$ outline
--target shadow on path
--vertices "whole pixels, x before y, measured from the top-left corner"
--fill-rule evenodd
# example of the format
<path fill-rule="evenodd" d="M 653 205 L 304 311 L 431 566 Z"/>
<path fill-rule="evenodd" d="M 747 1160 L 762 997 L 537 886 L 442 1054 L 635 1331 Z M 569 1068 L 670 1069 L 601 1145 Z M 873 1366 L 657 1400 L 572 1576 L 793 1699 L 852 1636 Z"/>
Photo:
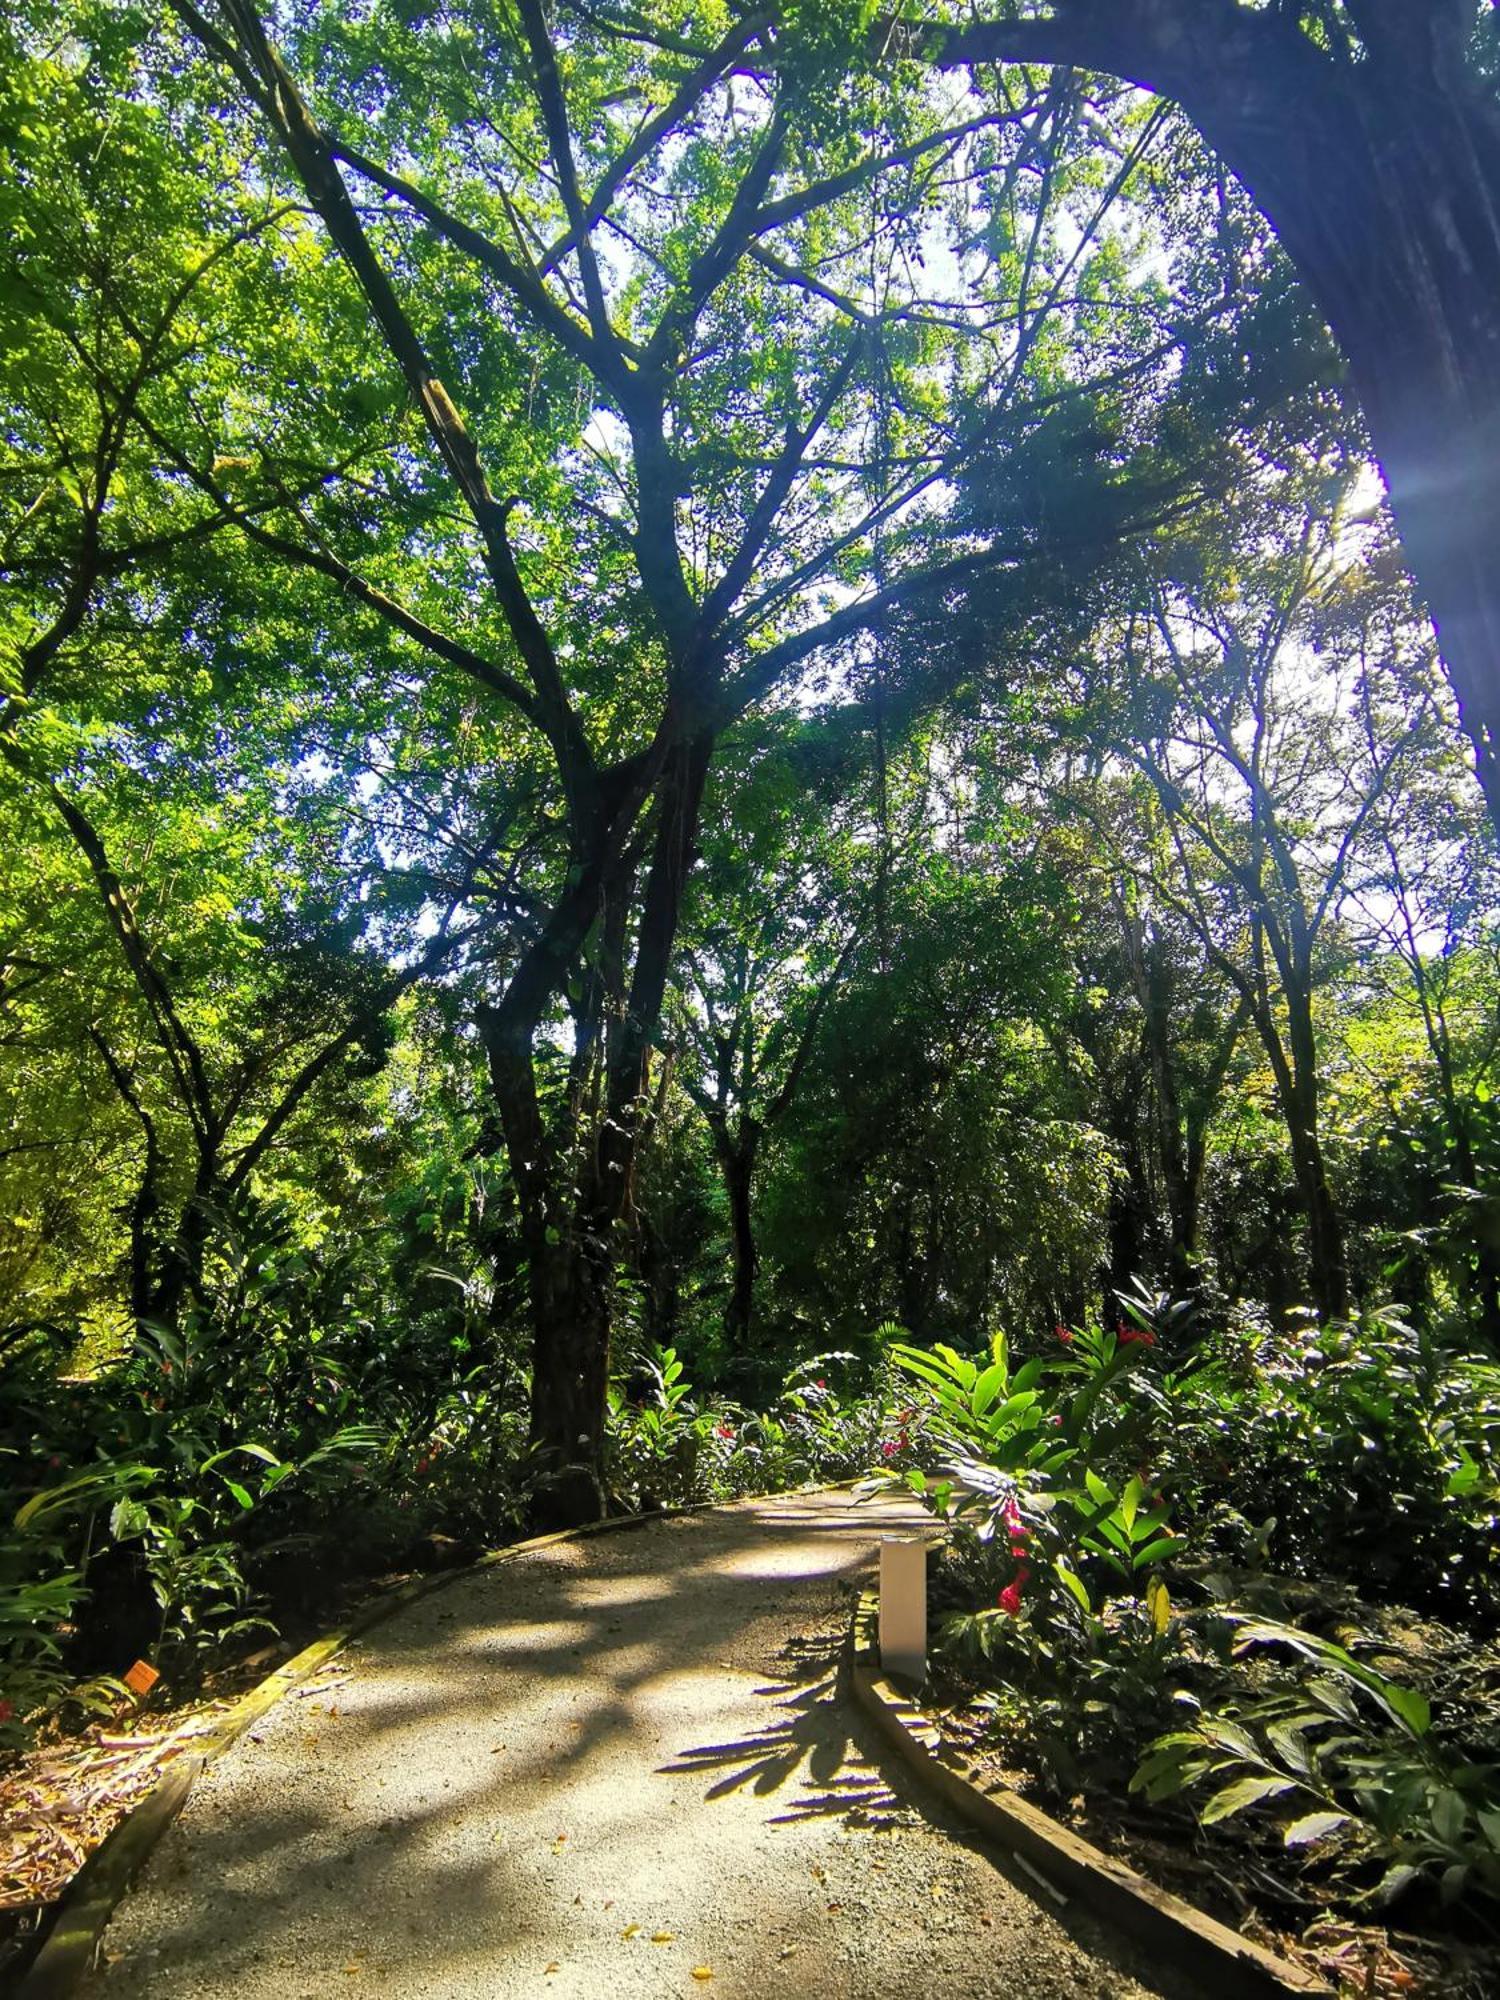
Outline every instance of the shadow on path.
<path fill-rule="evenodd" d="M 626 1535 L 556 1546 L 463 1578 L 379 1627 L 308 1689 L 283 1703 L 213 1769 L 106 1937 L 106 1966 L 86 1990 L 116 2000 L 324 2000 L 327 1993 L 511 2000 L 542 1993 L 610 2000 L 692 1991 L 694 1966 L 711 1968 L 720 2000 L 777 2000 L 789 1992 L 862 2000 L 909 1994 L 914 1964 L 924 2000 L 963 2000 L 995 1990 L 1030 2000 L 1164 1993 L 1129 1950 L 1070 1910 L 1057 1921 L 936 1811 L 936 1831 L 893 1785 L 843 1684 L 842 1649 L 853 1575 L 868 1564 L 893 1511 L 807 1495 L 666 1522 Z"/>

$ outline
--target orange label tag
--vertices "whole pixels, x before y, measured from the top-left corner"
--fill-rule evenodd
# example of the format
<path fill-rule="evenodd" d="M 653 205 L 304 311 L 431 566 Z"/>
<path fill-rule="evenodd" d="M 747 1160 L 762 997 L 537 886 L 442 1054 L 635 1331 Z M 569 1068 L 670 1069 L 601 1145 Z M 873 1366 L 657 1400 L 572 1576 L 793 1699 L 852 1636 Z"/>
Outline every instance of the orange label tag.
<path fill-rule="evenodd" d="M 122 1676 L 125 1685 L 142 1698 L 148 1694 L 160 1678 L 159 1673 L 145 1661 L 137 1660 Z"/>

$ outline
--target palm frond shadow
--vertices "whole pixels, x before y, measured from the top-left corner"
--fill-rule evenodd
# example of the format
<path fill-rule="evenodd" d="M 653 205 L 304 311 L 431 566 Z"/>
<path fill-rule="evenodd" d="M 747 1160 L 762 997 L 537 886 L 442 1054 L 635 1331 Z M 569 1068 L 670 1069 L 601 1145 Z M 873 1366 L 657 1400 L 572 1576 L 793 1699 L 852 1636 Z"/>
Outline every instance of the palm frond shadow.
<path fill-rule="evenodd" d="M 903 1816 L 903 1809 L 849 1732 L 841 1669 L 829 1667 L 827 1644 L 817 1648 L 817 1677 L 772 1681 L 754 1691 L 774 1707 L 764 1727 L 733 1741 L 705 1744 L 681 1752 L 660 1769 L 663 1775 L 711 1777 L 705 1796 L 711 1800 L 748 1790 L 759 1796 L 770 1796 L 795 1782 L 799 1792 L 771 1822 L 786 1823 L 820 1817 L 839 1817 L 868 1827 Z"/>

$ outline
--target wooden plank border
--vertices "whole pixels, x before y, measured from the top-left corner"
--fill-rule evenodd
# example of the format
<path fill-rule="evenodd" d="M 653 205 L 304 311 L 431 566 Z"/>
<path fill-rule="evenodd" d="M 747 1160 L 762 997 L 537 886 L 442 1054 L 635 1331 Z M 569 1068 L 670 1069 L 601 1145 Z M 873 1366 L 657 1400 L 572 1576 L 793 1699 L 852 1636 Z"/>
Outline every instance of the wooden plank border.
<path fill-rule="evenodd" d="M 872 1591 L 862 1594 L 849 1634 L 851 1682 L 859 1705 L 870 1715 L 905 1764 L 984 1835 L 1014 1854 L 1027 1870 L 1055 1892 L 1077 1897 L 1082 1905 L 1129 1932 L 1224 2000 L 1313 2000 L 1316 1995 L 1333 2000 L 1333 1989 L 1310 1971 L 1259 1946 L 1156 1885 L 1072 1832 L 1008 1787 L 980 1788 L 962 1775 L 917 1704 L 881 1671 L 878 1650 L 878 1598 Z"/>

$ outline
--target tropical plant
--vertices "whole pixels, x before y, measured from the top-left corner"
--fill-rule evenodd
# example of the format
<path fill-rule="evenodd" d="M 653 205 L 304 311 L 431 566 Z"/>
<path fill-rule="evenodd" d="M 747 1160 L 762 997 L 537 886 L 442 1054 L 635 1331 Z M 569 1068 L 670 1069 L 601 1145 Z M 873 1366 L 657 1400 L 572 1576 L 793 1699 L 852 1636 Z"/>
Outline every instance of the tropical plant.
<path fill-rule="evenodd" d="M 1209 1826 L 1254 1807 L 1270 1805 L 1285 1816 L 1279 1828 L 1284 1846 L 1302 1849 L 1339 1838 L 1346 1866 L 1374 1859 L 1383 1871 L 1365 1896 L 1386 1904 L 1423 1877 L 1435 1877 L 1445 1903 L 1467 1897 L 1500 1898 L 1500 1767 L 1446 1752 L 1435 1732 L 1430 1704 L 1421 1693 L 1384 1675 L 1344 1647 L 1288 1624 L 1230 1613 L 1238 1656 L 1266 1646 L 1285 1649 L 1315 1669 L 1220 1712 L 1199 1713 L 1189 1728 L 1170 1731 L 1149 1745 L 1130 1786 L 1154 1802 L 1211 1783 L 1216 1786 L 1199 1808 L 1200 1822 Z"/>

